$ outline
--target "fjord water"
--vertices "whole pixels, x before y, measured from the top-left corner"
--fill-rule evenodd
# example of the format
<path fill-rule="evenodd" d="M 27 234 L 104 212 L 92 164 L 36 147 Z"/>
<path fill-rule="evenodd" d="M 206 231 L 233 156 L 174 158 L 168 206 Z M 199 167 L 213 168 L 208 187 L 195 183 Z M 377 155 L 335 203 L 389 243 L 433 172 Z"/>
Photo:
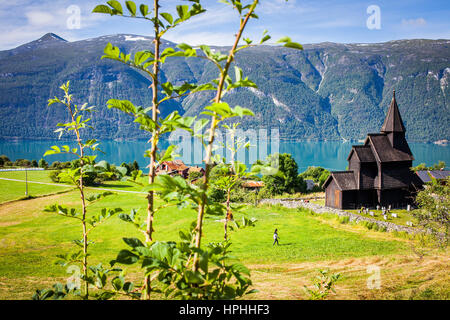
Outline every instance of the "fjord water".
<path fill-rule="evenodd" d="M 348 164 L 347 157 L 353 145 L 362 143 L 354 142 L 330 141 L 280 141 L 279 148 L 280 153 L 289 153 L 293 155 L 299 167 L 299 172 L 303 171 L 309 166 L 320 166 L 332 170 L 345 170 Z M 144 150 L 149 149 L 149 144 L 144 140 L 122 141 L 105 140 L 100 142 L 100 147 L 106 154 L 98 154 L 97 160 L 104 160 L 119 165 L 123 162 L 131 162 L 135 160 L 138 162 L 141 168 L 146 168 L 149 159 L 144 157 Z M 53 140 L 20 140 L 14 141 L 4 140 L 0 140 L 0 155 L 5 154 L 13 161 L 17 159 L 41 159 L 46 150 L 50 149 L 50 146 L 67 144 L 72 147 L 76 147 L 73 142 Z M 429 166 L 436 163 L 440 160 L 446 162 L 447 166 L 450 166 L 450 146 L 444 146 L 427 143 L 418 143 L 410 142 L 409 144 L 415 158 L 414 165 L 425 163 Z M 44 158 L 50 164 L 54 161 L 66 161 L 74 159 L 73 156 L 65 155 L 51 155 Z M 168 147 L 168 141 L 162 141 L 161 149 Z M 202 165 L 196 161 L 191 161 L 191 165 L 195 164 Z M 248 154 L 246 161 L 248 165 Z"/>

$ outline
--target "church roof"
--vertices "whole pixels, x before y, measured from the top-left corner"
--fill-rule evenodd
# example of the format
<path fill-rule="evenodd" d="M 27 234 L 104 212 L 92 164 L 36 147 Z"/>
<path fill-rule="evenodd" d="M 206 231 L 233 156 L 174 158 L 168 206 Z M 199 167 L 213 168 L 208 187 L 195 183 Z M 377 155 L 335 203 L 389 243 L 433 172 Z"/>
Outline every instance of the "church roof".
<path fill-rule="evenodd" d="M 405 132 L 406 130 L 403 124 L 403 122 L 396 102 L 395 93 L 395 89 L 393 92 L 393 97 L 389 108 L 384 122 L 382 127 L 380 131 L 383 132 Z"/>
<path fill-rule="evenodd" d="M 355 152 L 360 162 L 375 162 L 376 160 L 370 147 L 371 146 L 357 145 L 353 145 L 350 153 L 347 159 L 348 161 L 351 157 L 353 152 Z"/>
<path fill-rule="evenodd" d="M 334 179 L 340 190 L 357 190 L 357 185 L 354 173 L 353 171 L 339 171 L 335 172 L 331 172 L 330 175 L 329 179 Z M 324 182 L 324 186 L 326 185 L 328 181 L 327 180 L 325 184 Z"/>
<path fill-rule="evenodd" d="M 367 146 L 369 141 L 372 148 L 373 146 L 373 151 L 375 155 L 380 162 L 408 161 L 414 160 L 414 157 L 410 154 L 397 149 L 393 148 L 386 134 L 380 133 L 382 134 L 368 134 L 368 137 L 366 138 L 365 145 Z"/>

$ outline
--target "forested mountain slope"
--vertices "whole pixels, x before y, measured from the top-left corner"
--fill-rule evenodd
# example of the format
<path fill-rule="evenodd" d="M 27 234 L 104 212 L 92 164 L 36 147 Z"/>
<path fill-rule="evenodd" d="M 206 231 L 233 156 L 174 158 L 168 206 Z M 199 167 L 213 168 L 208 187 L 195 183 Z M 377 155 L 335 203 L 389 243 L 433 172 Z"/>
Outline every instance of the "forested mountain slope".
<path fill-rule="evenodd" d="M 304 45 L 305 50 L 300 51 L 274 46 L 260 46 L 241 51 L 237 56 L 237 63 L 248 77 L 258 85 L 258 89 L 239 89 L 225 96 L 225 101 L 253 109 L 256 117 L 247 117 L 241 122 L 245 128 L 279 128 L 282 139 L 363 139 L 368 132 L 378 132 L 395 88 L 398 105 L 407 130 L 407 138 L 411 141 L 433 141 L 450 138 L 450 60 L 450 40 L 403 40 L 374 44 L 345 44 L 327 43 Z M 47 34 L 42 38 L 14 49 L 0 52 L 0 138 L 54 138 L 55 123 L 64 121 L 65 111 L 55 106 L 47 107 L 47 99 L 60 94 L 59 86 L 70 79 L 72 91 L 80 103 L 87 102 L 97 106 L 97 112 L 92 116 L 97 138 L 141 138 L 146 137 L 128 117 L 119 111 L 106 109 L 106 101 L 111 98 L 129 99 L 137 105 L 150 106 L 151 100 L 150 81 L 144 75 L 117 62 L 101 59 L 105 45 L 109 42 L 129 53 L 144 49 L 151 49 L 152 38 L 134 35 L 113 35 L 73 42 L 68 42 L 53 34 Z M 171 63 L 165 64 L 162 71 L 163 82 L 168 80 L 179 85 L 185 81 L 200 83 L 209 81 L 216 76 L 214 67 L 202 59 L 171 58 Z M 174 110 L 190 115 L 197 115 L 212 97 L 213 93 L 201 92 L 177 101 L 171 101 L 161 107 L 163 116 Z M 163 47 L 176 45 L 163 40 Z M 225 52 L 227 48 L 214 48 Z"/>

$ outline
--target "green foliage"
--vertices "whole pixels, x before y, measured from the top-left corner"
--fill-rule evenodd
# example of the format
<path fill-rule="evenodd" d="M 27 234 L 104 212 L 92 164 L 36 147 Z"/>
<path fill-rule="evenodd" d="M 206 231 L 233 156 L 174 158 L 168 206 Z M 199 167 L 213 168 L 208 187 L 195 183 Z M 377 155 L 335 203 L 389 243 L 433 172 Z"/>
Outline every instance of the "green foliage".
<path fill-rule="evenodd" d="M 330 173 L 329 171 L 321 167 L 316 167 L 312 166 L 314 167 L 308 167 L 307 170 L 300 174 L 300 176 L 304 179 L 311 179 L 316 183 L 318 184 L 320 188 L 322 187 L 324 183 L 327 179 L 329 177 Z"/>
<path fill-rule="evenodd" d="M 306 192 L 306 183 L 300 175 L 298 175 L 298 166 L 296 162 L 290 154 L 285 153 L 283 154 L 277 154 L 268 156 L 265 163 L 266 166 L 270 166 L 272 163 L 277 162 L 276 173 L 263 175 L 262 181 L 263 181 L 265 185 L 263 189 L 266 194 L 273 195 L 287 193 Z"/>
<path fill-rule="evenodd" d="M 53 289 L 37 290 L 32 299 L 39 300 L 54 298 L 60 299 L 72 294 L 89 300 L 89 288 L 94 287 L 101 290 L 105 287 L 108 273 L 122 270 L 116 269 L 104 269 L 101 264 L 97 266 L 89 266 L 88 261 L 89 254 L 88 248 L 91 244 L 88 239 L 88 234 L 96 227 L 117 213 L 121 212 L 122 208 L 102 208 L 99 213 L 87 216 L 87 206 L 103 198 L 112 194 L 112 191 L 86 197 L 84 187 L 94 184 L 98 173 L 111 177 L 113 168 L 105 160 L 95 164 L 95 156 L 85 156 L 86 150 L 97 151 L 98 142 L 94 139 L 89 139 L 83 142 L 80 133 L 81 129 L 92 128 L 89 124 L 90 118 L 85 119 L 85 114 L 90 113 L 93 108 L 84 103 L 81 107 L 73 103 L 73 97 L 69 92 L 69 81 L 59 88 L 64 91 L 64 99 L 57 98 L 49 99 L 48 105 L 61 104 L 66 108 L 70 116 L 69 122 L 56 124 L 59 128 L 54 132 L 59 132 L 60 136 L 65 133 L 74 133 L 78 147 L 71 149 L 68 145 L 58 146 L 52 146 L 50 150 L 46 151 L 44 156 L 55 154 L 70 154 L 77 158 L 73 161 L 67 163 L 66 169 L 51 172 L 50 177 L 54 182 L 68 182 L 76 185 L 80 193 L 81 211 L 57 203 L 46 207 L 44 211 L 56 213 L 65 217 L 78 220 L 82 227 L 82 239 L 73 239 L 73 244 L 77 247 L 76 251 L 56 255 L 59 259 L 58 264 L 62 266 L 72 265 L 76 268 L 81 265 L 82 273 L 76 276 L 75 282 L 64 285 L 58 283 L 54 285 Z M 90 295 L 101 300 L 110 298 L 115 295 L 105 290 Z M 113 280 L 112 286 L 118 291 L 124 287 L 117 284 L 118 280 Z M 81 281 L 84 281 L 84 288 L 81 292 Z M 60 163 L 55 165 L 59 167 Z"/>
<path fill-rule="evenodd" d="M 443 161 L 439 161 L 438 163 L 433 165 L 434 166 L 427 167 L 425 163 L 422 163 L 416 166 L 411 168 L 411 170 L 415 172 L 425 170 L 438 170 L 445 169 L 446 167 L 446 163 Z"/>
<path fill-rule="evenodd" d="M 10 162 L 11 160 L 5 155 L 0 155 L 0 161 L 2 161 L 2 163 Z"/>
<path fill-rule="evenodd" d="M 56 183 L 59 183 L 60 182 L 60 178 L 59 175 L 61 172 L 61 170 L 52 170 L 51 172 L 50 170 L 49 176 L 52 181 Z"/>
<path fill-rule="evenodd" d="M 204 249 L 195 248 L 192 244 L 194 235 L 193 230 L 195 226 L 195 221 L 189 231 L 179 231 L 181 242 L 155 242 L 148 246 L 142 243 L 138 238 L 123 238 L 129 249 L 120 250 L 115 260 L 111 261 L 112 266 L 118 264 L 128 265 L 139 264 L 149 273 L 155 274 L 158 281 L 162 286 L 152 290 L 154 292 L 159 292 L 169 299 L 199 299 L 203 300 L 234 299 L 255 292 L 248 289 L 252 283 L 249 277 L 250 273 L 246 267 L 238 263 L 228 263 L 231 259 L 230 252 L 231 242 L 211 243 Z M 193 270 L 189 261 L 196 252 L 200 256 L 199 269 Z"/>
<path fill-rule="evenodd" d="M 418 193 L 416 199 L 419 209 L 414 211 L 413 214 L 417 220 L 419 225 L 429 232 L 434 240 L 434 243 L 440 247 L 444 248 L 448 246 L 450 239 L 449 231 L 450 229 L 450 217 L 449 213 L 450 203 L 450 177 L 448 177 L 444 180 L 440 181 L 430 176 L 431 182 L 426 184 L 424 189 Z"/>
<path fill-rule="evenodd" d="M 188 178 L 190 181 L 198 179 L 202 177 L 203 177 L 203 173 L 202 173 L 198 171 L 193 171 L 189 172 Z"/>
<path fill-rule="evenodd" d="M 308 287 L 304 286 L 305 290 L 309 295 L 309 300 L 325 300 L 331 292 L 336 293 L 334 286 L 340 277 L 340 273 L 331 274 L 329 270 L 320 270 L 319 268 L 318 273 L 320 274 L 313 279 L 313 289 L 309 289 Z"/>
<path fill-rule="evenodd" d="M 13 165 L 19 167 L 31 167 L 32 162 L 30 160 L 24 159 L 16 159 L 18 160 L 14 161 Z"/>
<path fill-rule="evenodd" d="M 378 225 L 374 222 L 366 221 L 365 220 L 360 223 L 369 230 L 375 229 L 376 228 L 374 227 Z"/>
<path fill-rule="evenodd" d="M 131 116 L 141 129 L 151 134 L 151 148 L 144 153 L 150 158 L 149 184 L 143 184 L 144 190 L 148 190 L 148 207 L 146 224 L 136 214 L 136 210 L 118 216 L 123 220 L 131 223 L 144 233 L 146 240 L 144 245 L 140 240 L 124 238 L 125 243 L 132 249 L 121 250 L 113 263 L 132 264 L 139 262 L 145 271 L 144 282 L 144 298 L 148 299 L 151 292 L 159 290 L 151 287 L 150 275 L 156 273 L 156 281 L 163 285 L 162 291 L 166 297 L 180 297 L 184 299 L 231 299 L 245 295 L 251 283 L 248 270 L 243 266 L 238 264 L 226 265 L 230 243 L 209 245 L 208 249 L 201 248 L 202 229 L 204 215 L 223 215 L 226 210 L 228 220 L 231 208 L 228 200 L 226 208 L 211 195 L 209 184 L 210 168 L 213 162 L 217 164 L 217 178 L 214 183 L 217 190 L 225 189 L 229 200 L 231 190 L 246 173 L 246 166 L 233 160 L 228 164 L 212 154 L 215 130 L 220 123 L 234 117 L 252 116 L 254 112 L 238 105 L 232 107 L 221 99 L 224 94 L 236 88 L 243 87 L 257 88 L 256 84 L 244 76 L 241 68 L 234 66 L 234 80 L 230 77 L 229 70 L 237 52 L 251 45 L 251 40 L 245 38 L 246 45 L 237 47 L 249 18 L 258 18 L 254 11 L 259 1 L 255 0 L 250 4 L 243 6 L 240 0 L 225 1 L 239 13 L 240 23 L 234 46 L 227 55 L 203 45 L 199 47 L 203 55 L 198 55 L 196 50 L 184 43 L 174 47 L 160 48 L 161 38 L 165 33 L 188 19 L 205 11 L 197 0 L 192 0 L 190 4 L 176 6 L 176 16 L 159 11 L 160 7 L 158 1 L 154 2 L 153 17 L 148 17 L 150 11 L 146 5 L 140 5 L 140 17 L 134 2 L 127 0 L 126 5 L 129 15 L 125 13 L 121 4 L 117 1 L 108 1 L 106 5 L 98 5 L 92 12 L 149 20 L 153 24 L 154 34 L 154 52 L 147 50 L 135 52 L 134 57 L 108 42 L 104 50 L 104 58 L 114 60 L 141 71 L 151 79 L 152 97 L 151 107 L 143 108 L 134 104 L 128 100 L 110 99 L 107 103 L 109 108 L 117 109 Z M 160 137 L 177 129 L 186 130 L 201 141 L 206 150 L 205 162 L 206 166 L 204 182 L 194 186 L 179 176 L 159 175 L 155 177 L 155 168 L 158 163 L 175 158 L 175 148 L 171 145 L 161 156 L 157 151 Z M 169 81 L 161 82 L 161 67 L 174 57 L 199 57 L 206 60 L 217 68 L 218 76 L 202 84 L 183 83 L 177 86 Z M 193 224 L 189 233 L 180 232 L 182 242 L 153 242 L 153 218 L 156 213 L 169 206 L 176 206 L 180 208 L 190 208 L 198 211 L 197 222 Z M 187 116 L 183 117 L 175 110 L 165 117 L 159 116 L 159 107 L 171 100 L 180 98 L 196 92 L 214 90 L 216 97 L 199 114 L 203 116 L 210 117 L 210 121 Z M 300 49 L 302 48 L 288 39 L 281 40 L 288 47 Z M 155 207 L 154 199 L 156 193 L 164 204 Z M 208 134 L 203 134 L 202 130 L 208 123 L 210 127 Z M 243 225 L 253 225 L 254 221 L 243 219 Z M 264 31 L 261 44 L 270 38 Z M 163 98 L 159 97 L 158 86 L 160 86 Z M 207 263 L 217 266 L 211 270 Z M 133 172 L 139 172 L 137 167 Z"/>
<path fill-rule="evenodd" d="M 48 162 L 46 161 L 42 158 L 41 158 L 38 163 L 38 166 L 41 168 L 47 169 L 48 167 Z"/>

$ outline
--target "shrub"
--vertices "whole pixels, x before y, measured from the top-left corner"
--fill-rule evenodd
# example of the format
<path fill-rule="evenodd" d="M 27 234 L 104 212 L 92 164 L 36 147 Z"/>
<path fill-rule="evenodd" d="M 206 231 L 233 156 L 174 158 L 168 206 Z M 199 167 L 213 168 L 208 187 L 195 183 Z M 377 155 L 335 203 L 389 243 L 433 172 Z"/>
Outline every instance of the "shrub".
<path fill-rule="evenodd" d="M 131 169 L 130 165 L 124 162 L 119 166 L 122 167 L 126 168 L 127 172 L 126 173 L 127 176 L 129 176 L 133 170 Z"/>
<path fill-rule="evenodd" d="M 57 161 L 55 161 L 50 165 L 50 169 L 61 169 L 61 162 Z"/>
<path fill-rule="evenodd" d="M 61 182 L 60 181 L 59 175 L 61 172 L 61 170 L 52 170 L 49 174 L 50 179 L 54 182 L 57 183 Z"/>
<path fill-rule="evenodd" d="M 210 198 L 211 196 L 212 201 L 217 202 L 222 202 L 226 201 L 226 193 L 224 190 L 216 188 L 211 188 L 209 195 Z"/>
<path fill-rule="evenodd" d="M 14 161 L 14 166 L 21 167 L 31 167 L 31 161 L 30 161 L 26 159 L 16 159 L 18 160 Z"/>
<path fill-rule="evenodd" d="M 47 169 L 48 168 L 48 164 L 44 159 L 40 159 L 38 163 L 38 166 L 41 168 Z"/>
<path fill-rule="evenodd" d="M 0 158 L 3 162 L 4 163 L 12 161 L 5 155 L 0 155 Z"/>
<path fill-rule="evenodd" d="M 334 285 L 340 277 L 339 273 L 334 274 L 330 274 L 329 270 L 319 270 L 318 271 L 320 275 L 316 276 L 313 280 L 313 289 L 309 289 L 308 287 L 304 286 L 305 291 L 310 295 L 309 300 L 322 300 L 326 299 L 331 292 L 335 293 Z"/>
<path fill-rule="evenodd" d="M 272 195 L 278 194 L 282 194 L 285 192 L 291 193 L 300 192 L 305 193 L 307 185 L 302 176 L 298 174 L 298 166 L 297 164 L 290 154 L 285 153 L 279 154 L 269 155 L 266 160 L 266 164 L 271 164 L 278 156 L 278 165 L 279 163 L 278 172 L 274 175 L 264 175 L 262 179 L 265 185 L 266 192 Z"/>
<path fill-rule="evenodd" d="M 238 188 L 232 190 L 230 196 L 230 200 L 233 202 L 239 202 L 252 203 L 255 201 L 255 197 L 256 197 L 255 191 L 248 190 L 244 188 L 240 187 L 236 187 Z"/>
<path fill-rule="evenodd" d="M 85 172 L 83 176 L 83 184 L 86 186 L 94 186 L 100 184 L 104 181 L 95 171 L 90 171 L 92 172 Z"/>
<path fill-rule="evenodd" d="M 191 181 L 195 179 L 197 179 L 203 177 L 203 174 L 201 172 L 195 171 L 191 171 L 189 174 L 188 179 Z"/>

